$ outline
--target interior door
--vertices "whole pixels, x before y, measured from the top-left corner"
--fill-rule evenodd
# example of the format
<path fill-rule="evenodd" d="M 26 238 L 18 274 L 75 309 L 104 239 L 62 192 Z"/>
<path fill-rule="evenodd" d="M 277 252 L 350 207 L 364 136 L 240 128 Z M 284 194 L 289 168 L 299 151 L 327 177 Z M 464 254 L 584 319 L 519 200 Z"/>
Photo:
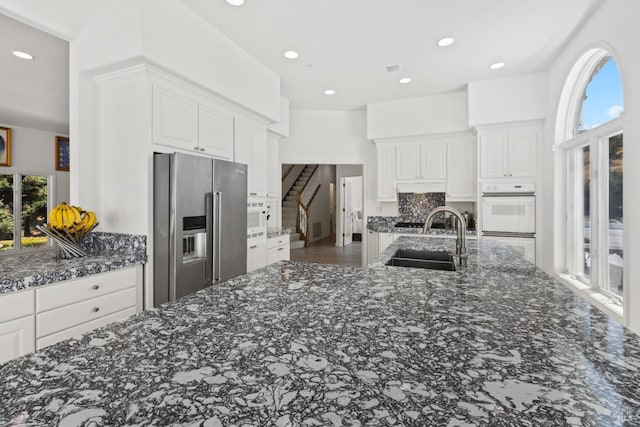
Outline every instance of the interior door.
<path fill-rule="evenodd" d="M 340 178 L 340 211 L 342 215 L 341 221 L 342 221 L 342 230 L 343 247 L 352 243 L 353 223 L 353 216 L 351 198 L 351 181 L 347 178 Z"/>

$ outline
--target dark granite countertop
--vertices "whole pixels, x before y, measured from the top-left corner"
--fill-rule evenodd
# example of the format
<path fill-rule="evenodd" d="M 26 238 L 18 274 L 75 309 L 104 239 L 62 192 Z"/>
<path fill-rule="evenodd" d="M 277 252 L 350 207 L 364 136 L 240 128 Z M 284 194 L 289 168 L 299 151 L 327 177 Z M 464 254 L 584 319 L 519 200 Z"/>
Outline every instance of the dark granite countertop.
<path fill-rule="evenodd" d="M 450 235 L 455 236 L 457 232 L 454 228 L 432 228 L 426 233 L 424 233 L 422 228 L 402 228 L 393 226 L 397 223 L 403 220 L 399 217 L 391 216 L 369 216 L 367 219 L 367 228 L 372 231 L 388 233 L 416 234 L 436 236 L 441 235 Z M 476 233 L 476 229 L 471 230 L 467 230 L 466 235 L 475 239 Z"/>
<path fill-rule="evenodd" d="M 82 258 L 64 259 L 55 258 L 55 251 L 40 252 L 18 255 L 4 256 L 0 258 L 0 295 L 11 292 L 99 273 L 106 272 L 141 264 L 146 262 L 146 236 L 109 233 L 95 233 L 89 234 L 86 244 L 88 255 Z"/>
<path fill-rule="evenodd" d="M 382 266 L 387 250 L 370 269 L 284 261 L 247 274 L 152 310 L 0 366 L 0 423 L 39 425 L 162 425 L 219 426 L 225 425 L 327 426 L 368 425 L 463 426 L 638 425 L 640 421 L 640 338 L 510 250 L 495 242 L 471 241 L 469 266 L 454 273 Z M 448 249 L 449 239 L 402 237 L 388 251 L 402 247 Z"/>
<path fill-rule="evenodd" d="M 271 238 L 278 237 L 291 234 L 291 230 L 287 228 L 268 228 L 267 233 L 267 238 Z"/>

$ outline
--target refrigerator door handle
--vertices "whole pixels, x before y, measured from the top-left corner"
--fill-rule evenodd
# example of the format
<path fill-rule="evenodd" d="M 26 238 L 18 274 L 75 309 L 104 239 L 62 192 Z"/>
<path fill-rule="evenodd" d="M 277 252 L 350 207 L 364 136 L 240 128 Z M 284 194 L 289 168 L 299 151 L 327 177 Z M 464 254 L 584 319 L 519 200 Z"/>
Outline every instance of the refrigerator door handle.
<path fill-rule="evenodd" d="M 205 198 L 206 231 L 207 238 L 206 245 L 205 281 L 208 286 L 213 283 L 213 237 L 213 205 L 214 193 L 206 193 Z"/>
<path fill-rule="evenodd" d="M 213 192 L 214 208 L 213 210 L 215 213 L 213 225 L 213 245 L 214 255 L 213 282 L 216 283 L 220 281 L 221 273 L 221 238 L 222 202 L 222 192 Z"/>

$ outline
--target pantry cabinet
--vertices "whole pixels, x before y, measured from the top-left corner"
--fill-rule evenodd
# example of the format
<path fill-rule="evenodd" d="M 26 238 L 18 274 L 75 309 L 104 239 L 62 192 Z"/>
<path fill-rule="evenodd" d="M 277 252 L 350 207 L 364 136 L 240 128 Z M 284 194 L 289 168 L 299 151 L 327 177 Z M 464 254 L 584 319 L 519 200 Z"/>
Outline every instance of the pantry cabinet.
<path fill-rule="evenodd" d="M 199 150 L 222 159 L 233 160 L 234 134 L 234 120 L 231 114 L 207 104 L 199 104 Z"/>
<path fill-rule="evenodd" d="M 242 119 L 236 118 L 234 122 L 235 143 L 234 148 L 234 162 L 243 163 L 248 166 L 248 196 L 267 196 L 267 136 L 266 127 Z"/>
<path fill-rule="evenodd" d="M 478 133 L 480 154 L 480 178 L 486 179 L 495 178 L 537 178 L 537 146 L 541 130 L 534 128 L 525 129 L 517 127 L 506 126 L 501 128 L 479 129 Z"/>
<path fill-rule="evenodd" d="M 282 182 L 282 170 L 279 161 L 279 140 L 271 135 L 270 134 L 267 138 L 266 172 L 267 170 L 267 197 L 274 198 L 280 198 Z M 272 215 L 274 210 L 275 206 L 272 206 Z"/>

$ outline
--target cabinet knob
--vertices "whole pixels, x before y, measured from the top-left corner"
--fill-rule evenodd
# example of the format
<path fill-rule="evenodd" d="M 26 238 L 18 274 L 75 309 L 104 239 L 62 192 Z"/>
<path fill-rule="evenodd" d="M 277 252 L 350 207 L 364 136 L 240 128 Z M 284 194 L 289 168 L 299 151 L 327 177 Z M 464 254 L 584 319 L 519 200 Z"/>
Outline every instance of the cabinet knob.
<path fill-rule="evenodd" d="M 100 308 L 99 307 L 95 307 L 91 310 L 94 312 L 99 312 Z"/>
<path fill-rule="evenodd" d="M 204 152 L 205 150 L 205 148 L 200 148 L 200 151 Z"/>
<path fill-rule="evenodd" d="M 279 248 L 278 251 L 280 251 L 284 250 L 284 248 Z"/>
<path fill-rule="evenodd" d="M 199 147 L 194 147 L 194 150 L 198 151 L 199 149 Z"/>
<path fill-rule="evenodd" d="M 99 285 L 93 285 L 92 288 L 93 290 L 97 290 L 99 289 Z"/>

